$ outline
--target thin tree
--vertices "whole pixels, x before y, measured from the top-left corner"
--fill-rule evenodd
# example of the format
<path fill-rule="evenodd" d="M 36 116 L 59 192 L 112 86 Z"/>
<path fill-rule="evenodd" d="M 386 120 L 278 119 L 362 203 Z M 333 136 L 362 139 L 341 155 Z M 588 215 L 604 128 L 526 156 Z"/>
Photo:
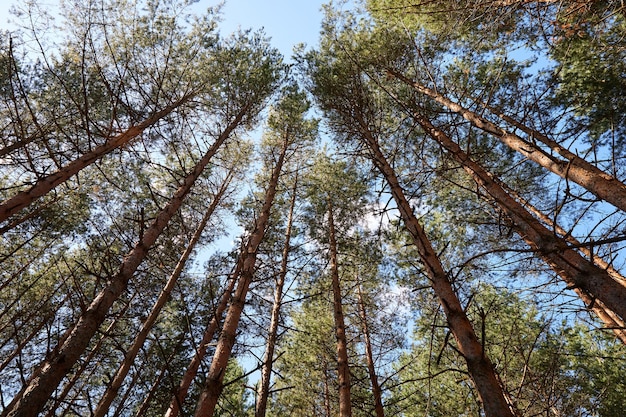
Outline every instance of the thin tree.
<path fill-rule="evenodd" d="M 362 291 L 362 287 L 358 271 L 357 271 L 356 275 L 357 297 L 358 311 L 361 322 L 362 333 L 364 339 L 366 363 L 372 388 L 372 392 L 374 399 L 374 404 L 375 412 L 377 417 L 384 417 L 385 414 L 382 399 L 382 390 L 378 380 L 378 376 L 376 371 L 370 333 L 366 308 Z"/>
<path fill-rule="evenodd" d="M 94 417 L 102 417 L 106 415 L 110 406 L 122 385 L 139 351 L 144 344 L 152 328 L 156 322 L 162 309 L 168 300 L 196 245 L 200 239 L 206 226 L 221 200 L 227 189 L 233 177 L 233 171 L 230 171 L 213 198 L 213 200 L 207 209 L 174 269 L 160 293 L 151 310 L 131 345 L 127 350 L 123 360 L 109 385 L 105 391 L 93 414 Z"/>
<path fill-rule="evenodd" d="M 328 228 L 330 272 L 333 297 L 333 313 L 335 324 L 335 334 L 337 342 L 337 367 L 339 391 L 339 413 L 340 417 L 349 417 L 352 415 L 351 402 L 351 393 L 350 372 L 348 358 L 346 331 L 340 282 L 339 277 L 338 250 L 335 223 L 335 214 L 333 210 L 333 202 L 330 196 L 327 197 L 327 204 Z"/>
<path fill-rule="evenodd" d="M 61 184 L 65 182 L 82 170 L 116 149 L 125 145 L 130 141 L 138 136 L 148 128 L 154 125 L 178 108 L 191 100 L 196 94 L 191 92 L 184 95 L 179 99 L 163 109 L 157 112 L 142 122 L 129 128 L 124 132 L 116 136 L 109 139 L 103 144 L 86 153 L 54 173 L 41 178 L 31 187 L 0 203 L 0 223 L 15 214 L 35 201 L 48 193 Z"/>
<path fill-rule="evenodd" d="M 281 307 L 283 303 L 283 290 L 288 271 L 288 262 L 291 249 L 291 242 L 294 212 L 296 202 L 298 183 L 298 172 L 296 171 L 291 192 L 292 192 L 287 219 L 280 267 L 274 289 L 274 296 L 266 344 L 261 369 L 261 377 L 257 389 L 257 395 L 255 407 L 255 417 L 265 417 L 270 389 L 270 385 L 274 359 L 274 355 L 278 334 Z"/>
<path fill-rule="evenodd" d="M 210 342 L 212 341 L 222 319 L 223 315 L 227 308 L 236 284 L 241 273 L 242 263 L 242 256 L 240 255 L 234 269 L 230 274 L 219 302 L 211 315 L 211 318 L 204 332 L 202 338 L 195 348 L 193 356 L 178 386 L 175 390 L 164 417 L 176 417 L 179 415 L 192 383 L 196 376 L 201 363 L 206 355 Z M 242 247 L 241 253 L 245 253 Z"/>
<path fill-rule="evenodd" d="M 279 179 L 290 143 L 291 138 L 285 135 L 277 161 L 270 177 L 262 208 L 243 252 L 241 253 L 242 261 L 242 267 L 237 286 L 230 303 L 211 364 L 194 415 L 198 417 L 213 415 L 218 400 L 223 389 L 223 381 L 226 369 L 236 338 L 236 333 L 248 291 L 254 275 L 258 249 L 264 237 L 269 220 L 271 210 L 277 190 Z"/>

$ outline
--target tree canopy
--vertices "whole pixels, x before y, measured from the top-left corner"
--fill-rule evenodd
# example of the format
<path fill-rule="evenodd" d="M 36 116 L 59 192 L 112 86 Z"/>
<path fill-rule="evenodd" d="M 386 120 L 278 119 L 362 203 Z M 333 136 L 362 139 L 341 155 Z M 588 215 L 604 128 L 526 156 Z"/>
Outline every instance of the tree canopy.
<path fill-rule="evenodd" d="M 292 57 L 283 57 L 264 33 L 253 28 L 227 34 L 220 30 L 220 5 L 198 13 L 189 0 L 74 0 L 61 2 L 55 20 L 35 1 L 15 10 L 20 27 L 0 33 L 0 416 L 299 416 L 621 416 L 626 408 L 626 132 L 626 16 L 622 1 L 480 0 L 448 1 L 367 0 L 325 4 L 318 45 L 296 48 Z"/>

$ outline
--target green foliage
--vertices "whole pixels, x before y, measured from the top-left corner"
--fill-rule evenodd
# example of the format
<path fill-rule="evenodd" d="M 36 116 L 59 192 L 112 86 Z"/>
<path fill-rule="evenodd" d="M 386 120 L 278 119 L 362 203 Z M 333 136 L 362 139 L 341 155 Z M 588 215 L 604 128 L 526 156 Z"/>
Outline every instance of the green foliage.
<path fill-rule="evenodd" d="M 584 122 L 587 126 L 593 139 L 597 140 L 606 133 L 610 137 L 616 135 L 619 146 L 624 146 L 626 101 L 622 92 L 626 87 L 626 43 L 623 38 L 626 25 L 624 14 L 610 6 L 608 2 L 594 2 L 576 14 L 563 12 L 556 29 L 554 46 L 550 56 L 559 63 L 554 72 L 554 80 L 557 84 L 555 102 L 572 109 L 579 115 L 585 117 Z"/>
<path fill-rule="evenodd" d="M 244 374 L 244 370 L 236 359 L 231 359 L 227 367 L 224 379 L 224 389 L 217 406 L 214 417 L 251 417 L 254 413 L 254 407 L 250 403 L 251 394 L 248 385 L 248 379 Z"/>
<path fill-rule="evenodd" d="M 539 415 L 555 410 L 569 416 L 595 415 L 602 416 L 618 415 L 618 409 L 624 405 L 621 396 L 625 386 L 620 377 L 626 358 L 624 346 L 606 335 L 592 335 L 587 327 L 565 323 L 559 324 L 552 319 L 538 314 L 537 306 L 516 296 L 488 286 L 480 286 L 474 293 L 468 309 L 489 356 L 492 360 L 512 401 L 524 415 Z M 396 365 L 399 377 L 393 394 L 395 406 L 406 416 L 444 416 L 479 415 L 480 405 L 464 368 L 463 360 L 454 349 L 454 343 L 441 319 L 434 319 L 423 315 L 416 323 L 413 346 L 410 352 L 404 355 Z"/>

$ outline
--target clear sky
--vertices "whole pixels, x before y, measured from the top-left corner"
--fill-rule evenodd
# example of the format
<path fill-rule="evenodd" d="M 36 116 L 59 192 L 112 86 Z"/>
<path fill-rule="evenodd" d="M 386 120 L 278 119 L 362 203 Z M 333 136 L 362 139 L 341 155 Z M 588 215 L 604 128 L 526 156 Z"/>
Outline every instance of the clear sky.
<path fill-rule="evenodd" d="M 276 47 L 289 59 L 294 45 L 302 43 L 312 46 L 317 44 L 322 14 L 321 7 L 325 0 L 227 0 L 223 10 L 223 20 L 221 27 L 224 34 L 232 33 L 239 27 L 243 29 L 257 29 L 264 28 L 266 33 L 272 40 L 272 44 Z M 0 0 L 0 28 L 7 29 L 8 11 L 10 6 L 20 0 Z M 193 10 L 204 11 L 210 6 L 217 4 L 218 0 L 199 0 Z M 59 0 L 41 0 L 40 4 L 54 4 Z"/>

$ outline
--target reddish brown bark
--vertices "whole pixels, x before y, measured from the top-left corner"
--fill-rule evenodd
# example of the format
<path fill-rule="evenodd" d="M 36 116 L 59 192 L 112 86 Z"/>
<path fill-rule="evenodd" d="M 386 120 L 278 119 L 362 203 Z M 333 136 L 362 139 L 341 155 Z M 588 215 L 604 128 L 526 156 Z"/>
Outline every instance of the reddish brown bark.
<path fill-rule="evenodd" d="M 262 208 L 244 251 L 241 255 L 243 260 L 241 272 L 236 289 L 230 304 L 222 329 L 209 371 L 194 414 L 197 417 L 212 416 L 223 388 L 223 381 L 227 365 L 235 342 L 237 329 L 245 302 L 249 287 L 252 281 L 255 269 L 258 248 L 264 237 L 266 228 L 269 222 L 270 214 L 277 188 L 279 178 L 285 159 L 289 140 L 285 138 L 279 157 L 270 179 Z"/>
<path fill-rule="evenodd" d="M 539 140 L 564 159 L 559 158 L 545 151 L 533 143 L 513 134 L 436 92 L 406 77 L 393 69 L 388 69 L 388 73 L 397 79 L 411 86 L 417 91 L 428 96 L 463 117 L 475 126 L 496 137 L 505 144 L 522 155 L 561 177 L 572 181 L 595 195 L 599 198 L 612 204 L 621 210 L 626 211 L 626 185 L 614 177 L 606 173 L 568 150 L 546 136 L 521 124 L 499 112 L 498 116 L 526 133 L 535 140 Z"/>
<path fill-rule="evenodd" d="M 579 290 L 587 295 L 590 300 L 598 300 L 611 312 L 615 314 L 623 321 L 626 316 L 626 284 L 613 278 L 607 271 L 595 265 L 574 249 L 569 247 L 566 241 L 547 228 L 527 211 L 524 207 L 503 189 L 493 177 L 478 164 L 469 158 L 465 152 L 441 130 L 433 126 L 430 121 L 420 114 L 414 113 L 413 117 L 425 130 L 428 134 L 445 148 L 464 168 L 509 217 L 513 221 L 515 230 L 529 246 L 537 251 L 537 255 L 543 259 L 567 284 L 569 288 Z"/>
<path fill-rule="evenodd" d="M 150 312 L 141 327 L 132 344 L 127 350 L 124 358 L 117 371 L 98 404 L 93 414 L 94 417 L 104 417 L 107 413 L 111 404 L 116 396 L 126 377 L 139 351 L 146 341 L 148 335 L 171 294 L 186 264 L 202 234 L 211 216 L 216 209 L 229 184 L 232 177 L 229 175 L 222 185 L 202 218 L 185 250 L 181 256 L 174 270 L 168 279 L 164 287 L 161 291 Z"/>
<path fill-rule="evenodd" d="M 247 111 L 246 106 L 228 126 L 185 179 L 172 198 L 145 232 L 142 239 L 125 258 L 118 273 L 111 278 L 110 282 L 96 297 L 71 330 L 67 338 L 55 348 L 52 354 L 37 367 L 24 390 L 18 394 L 4 411 L 1 416 L 20 417 L 32 416 L 39 413 L 54 390 L 87 348 L 91 339 L 105 319 L 106 315 L 113 304 L 123 293 L 136 270 L 171 219 L 178 210 L 189 191 L 212 157 L 240 123 Z"/>
<path fill-rule="evenodd" d="M 261 369 L 261 376 L 257 392 L 257 398 L 255 408 L 255 417 L 265 417 L 270 388 L 271 376 L 273 365 L 275 347 L 278 335 L 279 318 L 283 297 L 283 289 L 288 269 L 288 261 L 290 250 L 290 246 L 294 211 L 296 200 L 298 181 L 297 172 L 292 189 L 292 195 L 290 203 L 281 260 L 281 264 L 274 291 L 274 297 L 270 323 L 268 331 L 266 346 Z"/>
<path fill-rule="evenodd" d="M 393 169 L 383 154 L 376 140 L 364 121 L 357 116 L 359 123 L 362 137 L 371 154 L 372 161 L 385 178 L 390 187 L 391 192 L 400 212 L 401 217 L 424 264 L 425 271 L 431 282 L 432 287 L 440 302 L 457 345 L 467 364 L 468 370 L 480 397 L 487 417 L 513 417 L 517 414 L 506 401 L 503 388 L 500 384 L 492 364 L 486 354 L 465 312 L 431 243 L 417 218 L 413 212 L 396 175 Z"/>
<path fill-rule="evenodd" d="M 156 113 L 147 119 L 136 125 L 131 127 L 121 134 L 109 139 L 102 145 L 98 146 L 91 151 L 83 155 L 56 172 L 40 179 L 30 189 L 21 192 L 5 201 L 0 204 L 0 223 L 9 217 L 26 207 L 36 200 L 45 195 L 57 186 L 65 182 L 84 168 L 116 149 L 122 147 L 131 140 L 139 135 L 147 128 L 153 125 L 178 108 L 189 101 L 193 96 L 193 94 L 187 94 L 177 101 L 164 109 Z"/>
<path fill-rule="evenodd" d="M 626 282 L 626 278 L 605 261 L 583 245 L 547 216 L 527 201 L 522 198 L 507 187 L 503 185 L 504 188 L 528 210 L 533 214 L 549 228 L 553 230 L 562 238 L 576 248 L 589 259 L 592 259 L 595 264 L 606 271 L 613 278 L 622 282 Z M 626 345 L 626 325 L 622 319 L 604 305 L 601 301 L 593 299 L 587 294 L 578 288 L 573 288 L 577 295 L 583 300 L 587 307 L 597 314 L 601 321 L 605 323 L 607 329 L 612 330 L 615 335 Z"/>
<path fill-rule="evenodd" d="M 238 262 L 227 283 L 219 303 L 215 310 L 199 344 L 198 345 L 184 375 L 183 376 L 176 391 L 171 400 L 167 411 L 164 417 L 177 417 L 186 398 L 190 387 L 206 354 L 208 347 L 216 332 L 223 315 L 226 310 L 233 291 L 241 272 L 242 262 Z"/>
<path fill-rule="evenodd" d="M 83 375 L 95 356 L 99 352 L 102 345 L 109 336 L 110 332 L 115 328 L 119 320 L 131 305 L 134 298 L 134 295 L 119 313 L 115 319 L 109 325 L 105 330 L 99 340 L 95 344 L 87 356 L 82 362 L 80 366 L 73 374 L 69 381 L 64 385 L 61 393 L 56 396 L 54 404 L 49 409 L 45 417 L 52 417 L 58 415 L 64 415 L 66 411 L 57 412 L 57 409 L 62 403 L 71 404 L 71 401 L 67 401 L 67 397 L 77 383 L 81 378 L 84 380 L 89 380 L 91 373 L 86 376 Z"/>
<path fill-rule="evenodd" d="M 335 332 L 337 343 L 337 365 L 339 392 L 339 417 L 350 417 L 352 414 L 351 406 L 350 381 L 350 374 L 347 350 L 347 343 L 341 291 L 339 278 L 338 261 L 337 257 L 338 253 L 334 220 L 333 206 L 330 197 L 328 200 L 329 246 L 330 268 L 333 297 L 333 307 L 335 326 Z"/>

